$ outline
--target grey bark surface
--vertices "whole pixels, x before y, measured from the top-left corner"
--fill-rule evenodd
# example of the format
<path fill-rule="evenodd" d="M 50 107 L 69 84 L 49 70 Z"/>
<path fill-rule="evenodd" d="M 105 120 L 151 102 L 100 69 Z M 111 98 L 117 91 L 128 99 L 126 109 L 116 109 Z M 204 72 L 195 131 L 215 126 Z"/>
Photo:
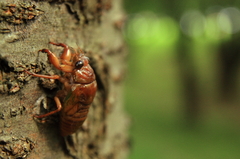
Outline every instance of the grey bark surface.
<path fill-rule="evenodd" d="M 77 158 L 82 159 L 122 159 L 127 158 L 129 146 L 128 133 L 129 120 L 123 109 L 123 94 L 122 89 L 125 70 L 126 51 L 121 32 L 122 23 L 124 19 L 124 14 L 121 7 L 121 0 L 71 0 L 22 1 L 0 0 L 0 48 L 1 46 L 0 58 L 0 158 L 12 158 L 48 159 L 52 158 L 65 159 Z M 82 48 L 90 59 L 90 63 L 94 69 L 97 77 L 98 89 L 96 96 L 89 112 L 88 117 L 81 129 L 71 136 L 64 138 L 60 136 L 58 121 L 58 113 L 46 118 L 44 123 L 32 118 L 34 114 L 43 114 L 56 109 L 53 98 L 56 93 L 63 86 L 58 81 L 32 77 L 23 71 L 26 70 L 40 74 L 52 75 L 54 74 L 61 75 L 61 72 L 56 70 L 49 62 L 46 54 L 37 51 L 44 48 L 49 49 L 58 55 L 62 53 L 62 48 L 57 46 L 49 45 L 49 41 L 60 43 L 64 43 L 74 48 Z"/>

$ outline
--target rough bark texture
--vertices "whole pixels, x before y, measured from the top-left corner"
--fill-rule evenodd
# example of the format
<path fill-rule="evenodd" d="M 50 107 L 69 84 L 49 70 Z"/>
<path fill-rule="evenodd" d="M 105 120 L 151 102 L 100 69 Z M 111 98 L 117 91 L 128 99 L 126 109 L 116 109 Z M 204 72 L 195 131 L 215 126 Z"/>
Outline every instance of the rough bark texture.
<path fill-rule="evenodd" d="M 83 159 L 94 158 L 99 159 L 126 158 L 128 153 L 128 138 L 127 134 L 128 124 L 128 118 L 123 110 L 122 93 L 122 81 L 125 70 L 125 63 L 126 53 L 124 44 L 121 33 L 122 22 L 124 18 L 121 6 L 121 0 L 70 0 L 22 1 L 0 0 L 0 48 L 1 46 L 0 58 L 0 158 L 23 158 L 46 159 L 55 158 L 62 159 L 79 158 Z M 98 90 L 87 119 L 83 125 L 82 129 L 70 136 L 65 138 L 60 136 L 58 121 L 58 114 L 48 117 L 43 124 L 31 117 L 35 114 L 43 114 L 52 110 L 56 109 L 53 98 L 57 91 L 61 88 L 61 84 L 55 80 L 48 80 L 30 76 L 23 71 L 25 69 L 36 73 L 47 74 L 62 74 L 48 63 L 47 55 L 43 53 L 38 53 L 38 50 L 45 48 L 50 49 L 58 55 L 63 51 L 61 47 L 53 46 L 48 44 L 49 41 L 64 43 L 74 48 L 80 47 L 86 52 L 96 73 L 98 86 Z"/>

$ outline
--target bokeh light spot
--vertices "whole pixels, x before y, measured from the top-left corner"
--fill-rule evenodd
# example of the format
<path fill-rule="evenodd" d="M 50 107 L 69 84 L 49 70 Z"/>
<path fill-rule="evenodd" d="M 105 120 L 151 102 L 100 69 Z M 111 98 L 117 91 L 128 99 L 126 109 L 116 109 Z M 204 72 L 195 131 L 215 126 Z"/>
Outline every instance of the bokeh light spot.
<path fill-rule="evenodd" d="M 183 15 L 180 20 L 180 25 L 183 32 L 184 33 L 189 36 L 194 37 L 198 37 L 203 34 L 205 27 L 205 18 L 203 14 L 196 10 L 190 10 L 192 11 L 188 11 L 184 14 Z"/>
<path fill-rule="evenodd" d="M 240 17 L 240 13 L 239 9 L 233 7 L 229 7 L 224 9 L 223 9 L 219 12 L 218 17 L 218 23 L 220 28 L 224 31 L 229 34 L 233 34 L 239 32 L 240 28 L 240 20 L 239 22 Z"/>
<path fill-rule="evenodd" d="M 174 19 L 171 18 L 166 16 L 158 16 L 155 14 L 151 12 L 143 12 L 136 15 L 130 16 L 127 24 L 125 28 L 124 33 L 126 39 L 130 44 L 142 46 L 150 46 L 154 48 L 163 47 L 169 47 L 175 44 L 175 43 L 179 38 L 179 29 L 177 24 Z"/>

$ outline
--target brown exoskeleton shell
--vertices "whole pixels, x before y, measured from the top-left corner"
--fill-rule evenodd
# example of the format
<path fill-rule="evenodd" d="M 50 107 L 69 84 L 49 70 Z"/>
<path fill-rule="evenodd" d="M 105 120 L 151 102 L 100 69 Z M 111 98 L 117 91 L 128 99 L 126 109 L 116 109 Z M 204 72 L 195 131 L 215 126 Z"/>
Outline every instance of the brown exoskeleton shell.
<path fill-rule="evenodd" d="M 25 72 L 34 76 L 39 77 L 51 79 L 58 79 L 64 85 L 63 90 L 58 91 L 54 99 L 57 106 L 57 110 L 48 113 L 34 117 L 38 118 L 42 118 L 50 115 L 60 111 L 60 127 L 62 136 L 66 136 L 71 134 L 75 132 L 82 125 L 86 118 L 88 113 L 89 108 L 94 99 L 97 88 L 97 84 L 95 79 L 95 75 L 93 70 L 89 64 L 88 59 L 82 52 L 78 53 L 79 52 L 73 53 L 71 52 L 68 46 L 62 43 L 57 43 L 49 42 L 51 44 L 64 47 L 63 53 L 60 57 L 60 59 L 53 53 L 50 50 L 46 49 L 39 50 L 39 51 L 47 53 L 49 61 L 58 69 L 64 72 L 64 76 L 54 75 L 50 76 L 46 75 L 37 74 L 26 71 Z"/>

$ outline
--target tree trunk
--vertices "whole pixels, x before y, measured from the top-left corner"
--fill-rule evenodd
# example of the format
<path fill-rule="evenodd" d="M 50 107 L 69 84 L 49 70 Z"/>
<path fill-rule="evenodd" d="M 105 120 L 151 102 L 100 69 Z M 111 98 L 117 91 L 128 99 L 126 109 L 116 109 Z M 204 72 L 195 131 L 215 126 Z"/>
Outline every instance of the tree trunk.
<path fill-rule="evenodd" d="M 49 159 L 54 158 L 63 159 L 73 158 L 86 159 L 90 158 L 103 159 L 122 159 L 127 157 L 129 145 L 127 132 L 129 123 L 128 118 L 123 110 L 122 93 L 122 81 L 125 71 L 126 51 L 121 32 L 124 16 L 121 6 L 121 0 L 69 0 L 21 1 L 0 0 L 0 43 L 1 47 L 0 60 L 0 158 L 19 158 Z M 64 43 L 74 48 L 78 48 L 78 46 L 85 51 L 95 72 L 97 80 L 98 88 L 96 96 L 88 114 L 87 120 L 83 124 L 82 128 L 72 135 L 65 137 L 61 137 L 58 124 L 60 115 L 56 114 L 45 118 L 42 122 L 33 118 L 33 114 L 43 114 L 56 109 L 53 98 L 57 91 L 63 86 L 58 80 L 52 80 L 35 77 L 27 74 L 24 70 L 28 70 L 40 74 L 51 75 L 56 74 L 61 76 L 62 72 L 56 70 L 49 62 L 46 54 L 37 51 L 45 48 L 51 50 L 59 56 L 63 48 L 57 46 L 49 45 L 49 41 L 59 43 Z"/>

